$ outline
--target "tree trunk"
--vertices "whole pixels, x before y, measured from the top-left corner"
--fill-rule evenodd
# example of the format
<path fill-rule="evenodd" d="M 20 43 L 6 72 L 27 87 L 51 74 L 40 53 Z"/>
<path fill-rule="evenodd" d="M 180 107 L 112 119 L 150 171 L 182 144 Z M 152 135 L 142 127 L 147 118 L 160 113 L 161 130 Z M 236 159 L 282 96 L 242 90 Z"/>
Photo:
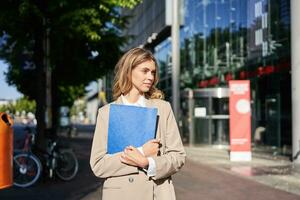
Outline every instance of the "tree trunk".
<path fill-rule="evenodd" d="M 58 85 L 55 77 L 53 75 L 52 77 L 52 134 L 55 136 L 57 136 L 57 134 L 59 126 L 60 120 L 60 116 L 59 109 L 60 103 L 58 99 Z"/>
<path fill-rule="evenodd" d="M 46 100 L 46 92 L 45 88 L 46 84 L 45 79 L 46 81 L 45 72 L 45 68 L 43 60 L 45 54 L 43 46 L 43 36 L 44 34 L 42 26 L 40 29 L 36 30 L 35 51 L 35 61 L 37 69 L 37 73 L 36 96 L 35 100 L 37 105 L 36 109 L 37 127 L 36 144 L 39 150 L 40 149 L 45 150 L 46 148 L 45 134 L 46 126 L 45 122 Z"/>

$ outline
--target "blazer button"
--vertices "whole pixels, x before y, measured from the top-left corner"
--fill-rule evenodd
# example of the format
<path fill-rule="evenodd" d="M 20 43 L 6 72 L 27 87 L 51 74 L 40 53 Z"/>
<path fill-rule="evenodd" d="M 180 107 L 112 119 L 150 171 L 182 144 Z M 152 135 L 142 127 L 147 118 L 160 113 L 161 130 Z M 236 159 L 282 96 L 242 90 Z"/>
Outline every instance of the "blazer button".
<path fill-rule="evenodd" d="M 134 180 L 135 179 L 131 177 L 128 179 L 131 184 Z"/>

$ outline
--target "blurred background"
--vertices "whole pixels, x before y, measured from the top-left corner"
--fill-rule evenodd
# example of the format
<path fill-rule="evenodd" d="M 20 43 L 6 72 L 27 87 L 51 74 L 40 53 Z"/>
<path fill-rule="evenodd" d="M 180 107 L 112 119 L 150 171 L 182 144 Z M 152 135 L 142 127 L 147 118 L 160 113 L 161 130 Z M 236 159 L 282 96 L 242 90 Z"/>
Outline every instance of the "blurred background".
<path fill-rule="evenodd" d="M 70 142 L 77 138 L 91 138 L 96 119 L 98 108 L 112 101 L 112 83 L 114 75 L 113 69 L 120 55 L 129 49 L 135 47 L 143 47 L 152 51 L 158 62 L 160 80 L 158 86 L 165 94 L 166 100 L 171 102 L 181 131 L 181 137 L 187 149 L 189 159 L 198 158 L 213 150 L 226 156 L 230 148 L 229 80 L 250 80 L 251 134 L 251 150 L 253 155 L 270 160 L 278 159 L 285 163 L 280 170 L 291 170 L 300 160 L 296 155 L 300 154 L 300 136 L 296 131 L 299 127 L 293 122 L 300 112 L 294 100 L 299 95 L 296 89 L 298 72 L 292 70 L 292 63 L 298 63 L 295 55 L 300 55 L 296 48 L 292 48 L 292 44 L 299 45 L 298 24 L 294 22 L 300 17 L 294 10 L 300 9 L 299 1 L 293 0 L 142 0 L 101 0 L 79 1 L 60 0 L 50 1 L 13 1 L 7 0 L 1 2 L 0 11 L 0 111 L 10 114 L 14 118 L 15 147 L 24 136 L 24 127 L 28 126 L 36 129 L 36 146 L 46 149 L 46 139 L 53 136 L 64 137 L 65 141 Z"/>
<path fill-rule="evenodd" d="M 209 0 L 197 1 L 189 0 L 179 1 L 180 7 L 178 11 L 179 21 L 179 62 L 180 74 L 176 77 L 172 77 L 172 40 L 171 36 L 172 18 L 172 1 L 134 1 L 115 1 L 75 4 L 64 1 L 50 2 L 37 4 L 33 2 L 2 3 L 1 42 L 1 111 L 11 113 L 17 122 L 36 124 L 40 135 L 48 128 L 55 133 L 59 127 L 77 123 L 88 124 L 95 124 L 97 108 L 112 100 L 111 91 L 114 66 L 120 54 L 133 47 L 140 46 L 151 50 L 158 60 L 160 80 L 159 85 L 166 95 L 166 99 L 172 102 L 172 78 L 178 82 L 180 91 L 179 104 L 180 110 L 178 118 L 182 131 L 182 138 L 189 144 L 191 131 L 195 132 L 192 144 L 229 145 L 229 95 L 226 89 L 230 80 L 251 80 L 251 134 L 255 147 L 259 147 L 266 151 L 290 156 L 292 150 L 291 99 L 291 6 L 288 0 L 273 1 L 263 0 Z M 194 116 L 194 130 L 190 130 L 188 116 L 197 107 L 203 108 L 207 115 L 200 117 Z M 193 90 L 195 102 L 192 109 L 188 109 L 187 89 Z M 221 97 L 218 91 L 225 90 Z"/>

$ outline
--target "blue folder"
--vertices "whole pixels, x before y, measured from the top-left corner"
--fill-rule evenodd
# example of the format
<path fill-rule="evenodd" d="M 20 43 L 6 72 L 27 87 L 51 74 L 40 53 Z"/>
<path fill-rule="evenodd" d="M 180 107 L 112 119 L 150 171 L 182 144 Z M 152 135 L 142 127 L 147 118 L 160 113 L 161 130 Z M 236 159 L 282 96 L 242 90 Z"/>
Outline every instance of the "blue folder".
<path fill-rule="evenodd" d="M 111 104 L 109 114 L 108 140 L 108 144 L 107 148 L 108 154 L 111 154 L 123 151 L 127 146 L 131 145 L 135 147 L 139 147 L 148 141 L 155 138 L 156 127 L 157 117 L 157 108 L 151 108 L 132 106 L 123 105 L 117 104 Z"/>

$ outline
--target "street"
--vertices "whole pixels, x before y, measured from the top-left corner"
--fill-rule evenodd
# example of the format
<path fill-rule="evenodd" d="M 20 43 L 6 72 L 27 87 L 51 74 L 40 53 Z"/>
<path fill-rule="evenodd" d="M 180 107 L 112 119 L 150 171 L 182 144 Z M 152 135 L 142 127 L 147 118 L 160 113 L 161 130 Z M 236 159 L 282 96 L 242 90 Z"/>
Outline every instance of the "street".
<path fill-rule="evenodd" d="M 174 182 L 177 198 L 179 200 L 188 200 L 203 199 L 216 200 L 220 199 L 225 200 L 246 200 L 250 199 L 263 200 L 272 200 L 276 199 L 293 200 L 300 199 L 299 196 L 264 185 L 231 172 L 218 170 L 208 165 L 197 163 L 187 159 L 186 165 L 179 173 L 174 176 Z M 38 183 L 31 187 L 25 189 L 13 187 L 6 189 L 0 191 L 0 200 L 17 200 L 21 199 L 36 200 L 51 200 L 55 199 L 60 200 L 92 200 L 101 199 L 100 187 L 102 182 L 93 175 L 89 166 L 89 158 L 92 139 L 91 128 L 87 127 L 85 132 L 84 127 L 78 128 L 79 134 L 74 138 L 70 138 L 70 143 L 78 158 L 80 166 L 78 175 L 71 182 L 64 182 L 56 178 L 52 181 L 47 178 L 42 178 Z"/>
<path fill-rule="evenodd" d="M 68 182 L 61 181 L 56 176 L 54 180 L 48 178 L 42 177 L 37 184 L 31 187 L 27 188 L 19 188 L 13 187 L 6 189 L 0 191 L 0 199 L 6 200 L 17 200 L 21 199 L 36 200 L 42 200 L 65 199 L 80 199 L 92 192 L 102 184 L 92 173 L 89 167 L 89 158 L 91 143 L 91 139 L 72 138 L 70 144 L 76 154 L 79 161 L 79 170 L 77 176 L 72 180 Z"/>
<path fill-rule="evenodd" d="M 208 199 L 211 200 L 247 200 L 251 199 L 260 200 L 273 200 L 277 199 L 292 200 L 300 199 L 299 196 L 276 189 L 270 187 L 256 182 L 240 176 L 228 172 L 220 171 L 206 165 L 199 164 L 191 161 L 187 160 L 186 164 L 181 172 L 174 176 L 175 188 L 177 199 L 182 200 Z"/>

